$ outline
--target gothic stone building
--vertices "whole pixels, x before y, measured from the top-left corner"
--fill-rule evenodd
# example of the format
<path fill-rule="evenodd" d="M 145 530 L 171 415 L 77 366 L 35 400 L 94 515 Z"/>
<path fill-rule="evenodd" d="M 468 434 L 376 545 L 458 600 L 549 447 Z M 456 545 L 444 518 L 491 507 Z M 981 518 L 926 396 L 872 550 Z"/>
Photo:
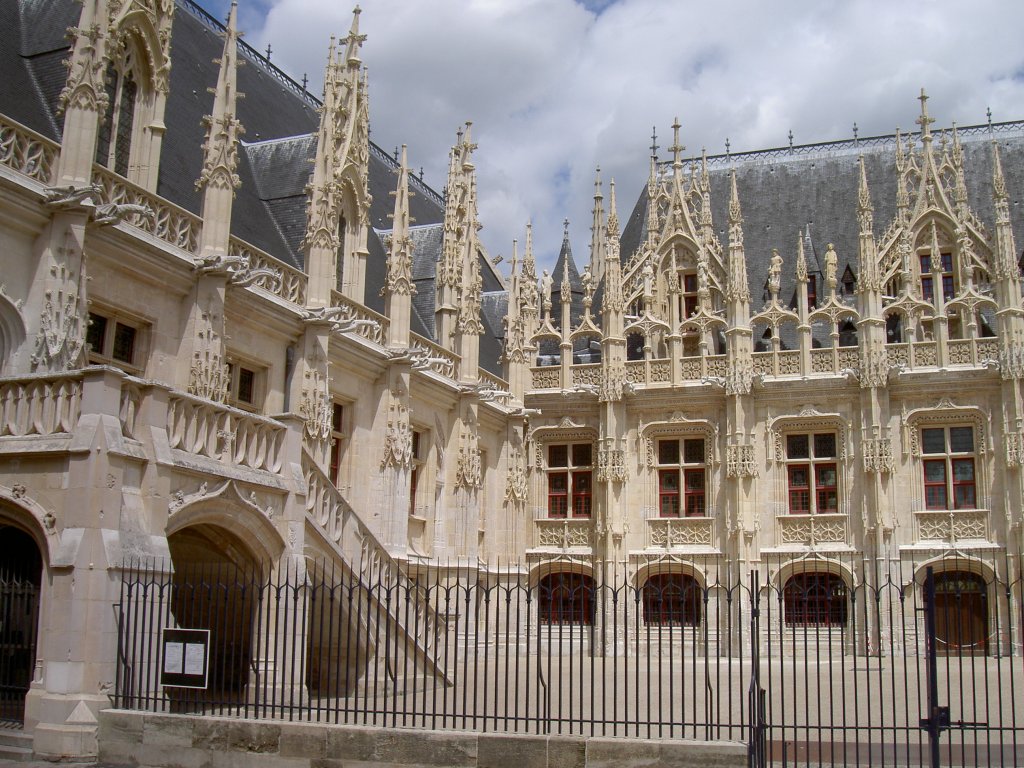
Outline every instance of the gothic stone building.
<path fill-rule="evenodd" d="M 41 756 L 96 754 L 96 718 L 115 679 L 115 613 L 122 576 L 134 568 L 220 562 L 264 572 L 382 562 L 402 577 L 519 579 L 542 590 L 540 622 L 566 611 L 586 622 L 594 615 L 578 588 L 611 579 L 675 589 L 675 621 L 714 622 L 680 594 L 761 567 L 771 583 L 802 587 L 779 620 L 795 624 L 845 621 L 844 590 L 896 567 L 911 588 L 928 563 L 964 585 L 1014 577 L 1022 527 L 1024 320 L 1015 232 L 1023 225 L 1024 125 L 1004 124 L 936 131 L 922 93 L 918 132 L 847 142 L 682 160 L 677 138 L 670 162 L 651 160 L 649 180 L 629 218 L 619 222 L 614 187 L 596 186 L 589 263 L 580 271 L 566 237 L 553 273 L 538 276 L 529 229 L 509 275 L 501 275 L 477 239 L 475 152 L 469 125 L 456 137 L 443 197 L 409 172 L 405 149 L 390 155 L 369 142 L 368 95 L 358 24 L 328 54 L 322 103 L 237 39 L 234 10 L 225 28 L 187 0 L 18 0 L 0 7 L 0 581 L 31 586 L 32 601 L 0 629 L 15 654 L 3 663 L 3 718 L 23 721 Z M 1008 630 L 975 599 L 961 641 L 978 643 Z M 643 622 L 666 620 L 651 603 Z"/>

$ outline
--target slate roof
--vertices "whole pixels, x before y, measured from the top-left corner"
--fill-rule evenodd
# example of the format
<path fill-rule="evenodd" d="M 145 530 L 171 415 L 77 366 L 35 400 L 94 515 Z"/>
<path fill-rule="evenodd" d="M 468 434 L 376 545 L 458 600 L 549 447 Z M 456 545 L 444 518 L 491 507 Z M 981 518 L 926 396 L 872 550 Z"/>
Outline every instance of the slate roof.
<path fill-rule="evenodd" d="M 316 150 L 319 101 L 243 41 L 239 51 L 238 89 L 246 96 L 237 103 L 236 112 L 244 128 L 237 171 L 241 181 L 232 209 L 232 233 L 300 270 L 303 266 L 302 241 L 306 223 L 306 188 Z M 223 25 L 190 0 L 176 0 L 171 42 L 171 68 L 157 194 L 199 215 L 202 196 L 194 187 L 201 170 L 205 132 L 201 119 L 212 111 L 213 95 L 207 90 L 216 83 L 217 67 L 213 62 L 223 51 Z M 67 75 L 63 63 L 68 54 L 67 28 L 78 23 L 81 6 L 71 0 L 24 0 L 0 3 L 0 109 L 15 120 L 57 142 L 63 129 L 57 103 Z M 434 266 L 440 254 L 443 199 L 420 179 L 410 175 L 410 214 L 419 225 L 429 225 L 416 243 L 415 266 L 418 293 L 412 331 L 433 339 Z M 365 304 L 381 312 L 384 303 L 380 293 L 386 274 L 386 253 L 378 236 L 392 227 L 396 159 L 371 143 L 368 188 L 372 195 Z M 500 374 L 494 317 L 483 318 L 491 338 L 481 340 L 481 365 Z M 480 254 L 484 293 L 503 292 L 503 284 L 489 261 Z M 488 312 L 501 304 L 496 299 L 488 303 Z"/>
<path fill-rule="evenodd" d="M 857 255 L 858 243 L 857 197 L 859 182 L 858 157 L 863 154 L 874 213 L 875 238 L 882 236 L 896 214 L 895 136 L 884 136 L 858 140 L 771 150 L 708 158 L 714 226 L 723 247 L 728 247 L 727 217 L 730 170 L 735 169 L 743 219 L 744 242 L 753 313 L 760 310 L 772 248 L 777 248 L 784 260 L 780 298 L 794 295 L 797 239 L 810 237 L 810 247 L 805 239 L 805 255 L 810 270 L 820 269 L 827 243 L 833 243 L 838 256 L 838 276 L 848 268 L 858 275 Z M 1018 247 L 1024 230 L 1024 122 L 958 128 L 964 155 L 964 167 L 970 207 L 992 234 L 994 211 L 992 199 L 992 140 L 997 141 L 1010 199 L 1011 222 Z M 646 237 L 647 195 L 644 187 L 620 237 L 622 263 L 626 263 Z M 940 152 L 941 132 L 933 128 L 934 150 Z M 662 164 L 663 173 L 671 173 L 671 164 Z"/>

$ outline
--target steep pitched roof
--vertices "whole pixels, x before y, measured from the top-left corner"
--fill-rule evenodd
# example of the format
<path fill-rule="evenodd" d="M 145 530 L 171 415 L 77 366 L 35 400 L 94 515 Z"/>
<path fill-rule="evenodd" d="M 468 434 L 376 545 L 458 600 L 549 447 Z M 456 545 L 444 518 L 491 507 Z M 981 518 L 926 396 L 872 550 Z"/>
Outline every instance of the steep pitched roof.
<path fill-rule="evenodd" d="M 748 282 L 755 311 L 759 306 L 767 279 L 771 248 L 778 248 L 785 261 L 780 296 L 791 296 L 795 289 L 796 243 L 809 232 L 815 250 L 805 252 L 810 270 L 817 265 L 815 254 L 823 254 L 826 243 L 834 243 L 839 260 L 837 273 L 842 275 L 847 267 L 859 275 L 857 261 L 858 239 L 857 199 L 859 178 L 858 157 L 863 155 L 873 204 L 876 237 L 880 237 L 896 213 L 895 136 L 880 137 L 709 157 L 712 211 L 719 239 L 726 246 L 730 171 L 735 168 L 743 215 L 743 229 L 748 268 Z M 994 219 L 991 184 L 992 174 L 991 140 L 998 142 L 1007 186 L 1011 193 L 1011 224 L 1018 239 L 1024 231 L 1024 122 L 959 128 L 970 208 L 990 226 Z M 622 263 L 626 263 L 646 238 L 647 189 L 642 190 L 620 238 Z M 670 173 L 670 167 L 664 163 L 662 173 Z"/>

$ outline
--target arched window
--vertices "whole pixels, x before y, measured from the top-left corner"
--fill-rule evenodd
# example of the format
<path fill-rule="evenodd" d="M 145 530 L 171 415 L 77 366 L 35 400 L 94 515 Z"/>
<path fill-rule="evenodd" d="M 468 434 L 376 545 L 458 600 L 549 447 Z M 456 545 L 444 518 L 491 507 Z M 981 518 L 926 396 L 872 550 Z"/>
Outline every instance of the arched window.
<path fill-rule="evenodd" d="M 107 111 L 100 125 L 97 146 L 96 161 L 122 175 L 127 176 L 129 171 L 138 92 L 131 51 L 129 50 L 118 65 L 112 63 L 107 67 L 105 81 L 108 104 Z"/>
<path fill-rule="evenodd" d="M 538 586 L 539 596 L 539 615 L 541 623 L 550 624 L 574 624 L 589 625 L 593 623 L 594 603 L 594 583 L 591 577 L 583 574 L 562 572 L 548 574 L 541 579 Z"/>
<path fill-rule="evenodd" d="M 789 626 L 822 627 L 844 627 L 847 622 L 847 588 L 842 578 L 834 574 L 819 572 L 797 573 L 788 579 L 783 590 L 785 624 Z"/>
<path fill-rule="evenodd" d="M 701 610 L 703 591 L 694 577 L 688 574 L 672 573 L 664 573 L 651 576 L 643 586 L 643 601 L 644 621 L 647 626 L 659 625 L 698 626 L 701 620 Z"/>

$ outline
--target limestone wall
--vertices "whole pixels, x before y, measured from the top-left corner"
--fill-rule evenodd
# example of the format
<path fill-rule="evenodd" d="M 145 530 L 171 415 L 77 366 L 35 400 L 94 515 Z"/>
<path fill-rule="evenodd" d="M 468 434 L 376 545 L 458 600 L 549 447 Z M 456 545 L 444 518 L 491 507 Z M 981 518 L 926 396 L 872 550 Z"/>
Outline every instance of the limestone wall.
<path fill-rule="evenodd" d="M 390 766 L 464 768 L 586 768 L 643 766 L 647 768 L 700 766 L 706 768 L 747 765 L 747 745 L 740 743 L 483 733 L 344 726 L 147 714 L 107 709 L 100 716 L 100 761 L 106 764 L 160 768 L 352 768 L 370 768 Z"/>

